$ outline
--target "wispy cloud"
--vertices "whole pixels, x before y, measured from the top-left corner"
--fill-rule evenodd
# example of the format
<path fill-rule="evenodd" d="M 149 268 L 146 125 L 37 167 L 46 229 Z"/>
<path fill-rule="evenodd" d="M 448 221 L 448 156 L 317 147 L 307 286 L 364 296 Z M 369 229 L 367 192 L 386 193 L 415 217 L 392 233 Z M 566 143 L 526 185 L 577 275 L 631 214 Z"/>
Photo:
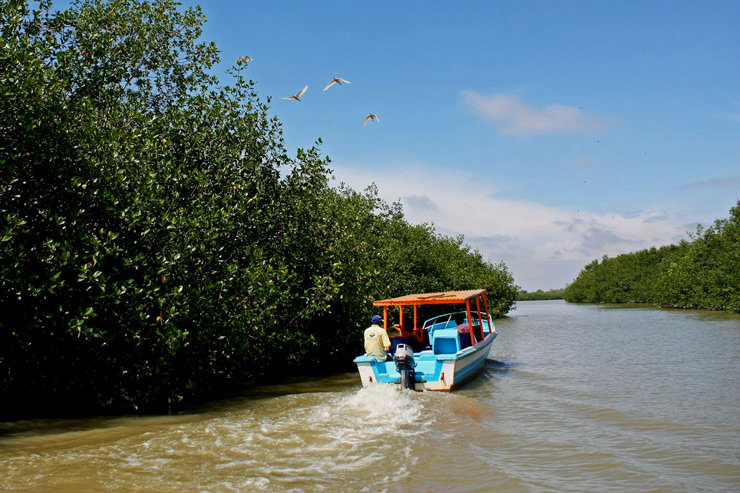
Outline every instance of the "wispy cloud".
<path fill-rule="evenodd" d="M 572 163 L 577 167 L 580 168 L 589 168 L 593 167 L 593 163 L 588 159 L 583 157 L 580 157 L 573 159 Z"/>
<path fill-rule="evenodd" d="M 478 177 L 455 174 L 433 173 L 415 166 L 397 166 L 394 170 L 385 172 L 374 169 L 370 172 L 360 168 L 340 167 L 334 170 L 338 179 L 359 190 L 373 182 L 377 184 L 382 197 L 388 201 L 401 200 L 407 218 L 411 223 L 433 222 L 438 231 L 449 235 L 463 234 L 470 245 L 478 249 L 493 262 L 503 260 L 515 275 L 516 282 L 527 289 L 547 289 L 561 287 L 574 279 L 582 267 L 594 259 L 677 242 L 684 237 L 687 230 L 670 222 L 661 211 L 641 211 L 629 214 L 604 214 L 577 211 L 530 202 L 507 200 L 496 197 L 494 184 L 485 182 Z"/>
<path fill-rule="evenodd" d="M 532 108 L 523 103 L 517 96 L 505 93 L 499 93 L 485 96 L 471 90 L 462 90 L 461 95 L 464 102 L 478 115 L 485 119 L 497 122 L 500 133 L 523 136 L 541 133 L 565 132 L 574 133 L 600 131 L 609 125 L 608 119 L 600 116 L 587 114 L 577 107 L 558 104 L 553 104 L 541 109 Z"/>
<path fill-rule="evenodd" d="M 700 189 L 740 189 L 740 175 L 735 176 L 719 177 L 707 180 L 689 183 L 682 185 L 681 189 L 685 190 Z"/>

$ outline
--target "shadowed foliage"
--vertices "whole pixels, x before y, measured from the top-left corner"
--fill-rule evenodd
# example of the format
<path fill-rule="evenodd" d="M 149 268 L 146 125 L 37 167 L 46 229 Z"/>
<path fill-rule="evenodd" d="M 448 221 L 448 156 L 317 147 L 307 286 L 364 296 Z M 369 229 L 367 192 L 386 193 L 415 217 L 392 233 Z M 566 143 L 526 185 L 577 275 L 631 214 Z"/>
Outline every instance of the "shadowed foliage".
<path fill-rule="evenodd" d="M 0 391 L 5 416 L 39 413 L 169 410 L 237 384 L 290 373 L 345 368 L 361 348 L 361 333 L 372 311 L 371 300 L 419 291 L 481 287 L 489 290 L 495 315 L 504 316 L 516 298 L 516 287 L 505 265 L 492 265 L 458 239 L 438 235 L 431 226 L 406 223 L 399 205 L 383 203 L 374 187 L 362 192 L 329 185 L 329 161 L 315 148 L 298 150 L 294 158 L 285 151 L 280 123 L 258 97 L 243 60 L 238 60 L 225 84 L 210 73 L 220 57 L 215 45 L 199 41 L 204 18 L 200 8 L 183 9 L 173 1 L 99 0 L 75 1 L 69 10 L 53 12 L 48 3 L 0 0 L 0 25 L 4 47 L 0 52 Z"/>

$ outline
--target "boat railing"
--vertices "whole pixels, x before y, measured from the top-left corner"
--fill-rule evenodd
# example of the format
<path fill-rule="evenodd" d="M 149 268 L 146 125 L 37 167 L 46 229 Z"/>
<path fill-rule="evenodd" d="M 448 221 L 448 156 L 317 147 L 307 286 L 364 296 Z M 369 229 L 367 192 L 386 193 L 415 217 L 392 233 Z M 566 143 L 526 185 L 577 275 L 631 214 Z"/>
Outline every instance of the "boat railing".
<path fill-rule="evenodd" d="M 444 327 L 447 328 L 452 321 L 457 327 L 458 323 L 456 317 L 465 316 L 465 312 L 455 312 L 437 316 L 427 320 L 424 323 L 422 329 L 428 329 L 433 331 L 436 328 L 442 328 L 444 323 Z"/>
<path fill-rule="evenodd" d="M 467 315 L 465 311 L 458 311 L 460 312 L 455 312 L 436 316 L 425 321 L 422 328 L 426 328 L 430 326 L 445 322 L 454 321 L 457 323 L 459 319 L 459 324 L 463 323 L 467 323 Z M 489 320 L 489 317 L 487 313 L 482 311 L 481 315 L 484 321 Z M 479 321 L 478 317 L 473 316 L 473 325 L 478 325 Z"/>
<path fill-rule="evenodd" d="M 422 327 L 422 330 L 426 329 L 430 335 L 437 329 L 446 328 L 454 328 L 460 325 L 468 323 L 466 311 L 460 311 L 436 316 L 425 321 Z M 496 332 L 495 327 L 489 315 L 485 312 L 481 312 L 481 316 L 486 323 L 488 331 Z M 480 324 L 480 320 L 475 316 L 473 316 L 472 328 L 477 328 Z"/>

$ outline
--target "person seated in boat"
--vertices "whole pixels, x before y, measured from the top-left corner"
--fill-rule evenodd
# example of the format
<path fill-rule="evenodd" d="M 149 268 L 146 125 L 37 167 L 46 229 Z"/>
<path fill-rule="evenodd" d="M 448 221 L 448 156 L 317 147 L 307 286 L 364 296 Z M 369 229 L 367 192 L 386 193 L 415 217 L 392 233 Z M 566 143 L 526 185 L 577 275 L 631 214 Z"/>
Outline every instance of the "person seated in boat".
<path fill-rule="evenodd" d="M 378 361 L 384 361 L 391 358 L 387 353 L 390 349 L 391 343 L 387 333 L 380 325 L 382 318 L 377 315 L 373 315 L 371 321 L 373 324 L 364 331 L 364 339 L 365 355 L 373 357 Z"/>
<path fill-rule="evenodd" d="M 393 324 L 389 330 L 388 329 L 388 333 L 389 337 L 392 337 L 401 336 L 403 332 L 403 328 L 401 324 Z"/>

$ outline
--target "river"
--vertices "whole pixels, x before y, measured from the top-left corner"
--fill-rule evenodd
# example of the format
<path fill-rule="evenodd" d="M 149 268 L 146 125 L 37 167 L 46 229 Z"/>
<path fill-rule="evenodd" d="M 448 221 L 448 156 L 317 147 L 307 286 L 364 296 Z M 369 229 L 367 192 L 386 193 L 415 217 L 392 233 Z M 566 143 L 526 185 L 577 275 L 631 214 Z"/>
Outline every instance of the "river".
<path fill-rule="evenodd" d="M 0 422 L 0 489 L 19 491 L 404 491 L 585 491 L 740 491 L 740 316 L 712 312 L 663 310 L 650 308 L 566 304 L 561 301 L 520 302 L 509 318 L 497 321 L 498 335 L 484 370 L 464 387 L 451 393 L 396 391 L 380 386 L 362 389 L 354 372 L 255 388 L 250 395 L 212 403 L 194 412 L 179 415 Z"/>

